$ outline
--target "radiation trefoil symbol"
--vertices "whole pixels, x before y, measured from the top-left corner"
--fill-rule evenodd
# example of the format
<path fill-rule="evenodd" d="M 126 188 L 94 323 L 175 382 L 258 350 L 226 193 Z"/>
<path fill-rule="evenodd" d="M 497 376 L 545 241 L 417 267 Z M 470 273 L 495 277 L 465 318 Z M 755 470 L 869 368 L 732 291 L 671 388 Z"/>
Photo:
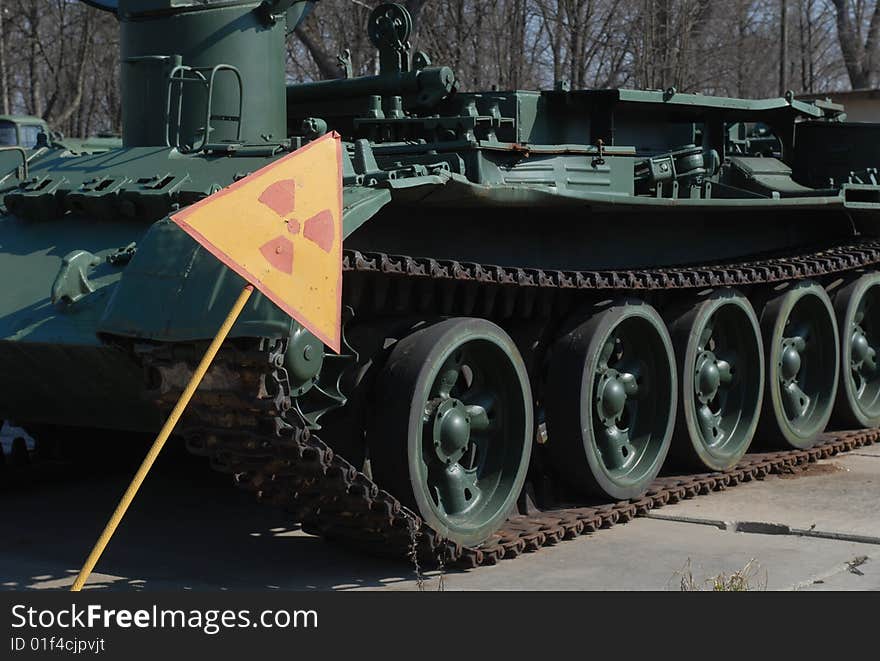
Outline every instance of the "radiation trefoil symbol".
<path fill-rule="evenodd" d="M 341 346 L 343 207 L 341 138 L 332 133 L 317 139 L 171 216 L 173 221 L 224 264 L 256 288 L 283 311 L 294 318 L 328 346 L 338 352 Z"/>
<path fill-rule="evenodd" d="M 295 242 L 293 237 L 301 237 L 315 244 L 326 253 L 330 253 L 333 246 L 334 234 L 334 219 L 330 209 L 325 209 L 303 221 L 294 216 L 296 208 L 296 182 L 293 178 L 275 182 L 265 189 L 259 197 L 259 202 L 269 208 L 285 222 L 289 236 L 280 235 L 260 246 L 260 252 L 273 267 L 286 274 L 292 274 L 295 256 Z"/>

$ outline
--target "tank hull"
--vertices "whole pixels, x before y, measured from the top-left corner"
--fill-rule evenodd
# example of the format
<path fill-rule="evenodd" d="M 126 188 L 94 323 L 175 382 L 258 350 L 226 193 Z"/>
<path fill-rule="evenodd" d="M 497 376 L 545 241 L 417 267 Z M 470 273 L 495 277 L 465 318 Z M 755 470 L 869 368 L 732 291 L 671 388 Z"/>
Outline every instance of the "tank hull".
<path fill-rule="evenodd" d="M 407 52 L 411 21 L 402 5 L 381 5 L 370 17 L 370 35 L 379 51 L 378 75 L 283 89 L 280 57 L 263 68 L 260 58 L 281 47 L 286 2 L 130 0 L 122 6 L 125 148 L 86 157 L 44 148 L 22 167 L 19 154 L 4 156 L 0 226 L 0 414 L 25 424 L 152 432 L 168 415 L 245 283 L 173 222 L 172 216 L 334 130 L 342 138 L 343 236 L 342 348 L 334 352 L 260 293 L 251 297 L 177 428 L 189 447 L 263 499 L 286 507 L 306 530 L 380 552 L 481 564 L 549 544 L 679 498 L 779 469 L 878 438 L 875 432 L 823 436 L 842 420 L 880 421 L 875 394 L 880 391 L 880 161 L 870 142 L 878 127 L 852 127 L 833 103 L 719 98 L 665 91 L 587 90 L 460 92 L 453 72 Z M 170 113 L 163 92 L 190 85 L 195 103 Z M 225 72 L 215 107 L 199 100 L 212 89 L 205 73 Z M 684 466 L 712 474 L 666 480 L 658 475 Z M 778 451 L 770 459 L 746 458 L 751 447 Z M 216 217 L 217 229 L 249 222 L 244 218 Z"/>

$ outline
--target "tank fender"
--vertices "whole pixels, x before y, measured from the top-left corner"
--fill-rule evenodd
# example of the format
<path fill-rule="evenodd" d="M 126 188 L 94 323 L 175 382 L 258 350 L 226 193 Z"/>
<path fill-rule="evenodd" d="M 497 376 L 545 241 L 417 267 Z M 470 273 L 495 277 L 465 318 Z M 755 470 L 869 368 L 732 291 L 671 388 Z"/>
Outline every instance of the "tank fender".
<path fill-rule="evenodd" d="M 97 333 L 101 336 L 118 336 L 165 342 L 205 340 L 213 337 L 245 283 L 243 279 L 225 266 L 186 234 L 169 217 L 155 223 L 139 243 L 135 255 L 127 266 L 98 324 Z M 267 298 L 256 291 L 231 332 L 229 337 L 256 337 L 287 336 L 291 329 L 291 318 Z M 392 199 L 387 189 L 352 188 L 343 193 L 343 234 L 345 238 L 371 218 Z"/>

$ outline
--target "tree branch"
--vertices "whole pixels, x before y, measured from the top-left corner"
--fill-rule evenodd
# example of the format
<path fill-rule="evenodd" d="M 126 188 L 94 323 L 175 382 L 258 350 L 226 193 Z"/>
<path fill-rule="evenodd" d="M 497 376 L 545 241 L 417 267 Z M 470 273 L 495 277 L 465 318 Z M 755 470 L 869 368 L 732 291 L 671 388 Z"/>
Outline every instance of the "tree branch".
<path fill-rule="evenodd" d="M 342 77 L 342 72 L 337 63 L 336 56 L 332 55 L 311 37 L 302 26 L 298 26 L 295 31 L 295 34 L 308 51 L 318 68 L 322 76 L 326 79 L 334 79 Z"/>

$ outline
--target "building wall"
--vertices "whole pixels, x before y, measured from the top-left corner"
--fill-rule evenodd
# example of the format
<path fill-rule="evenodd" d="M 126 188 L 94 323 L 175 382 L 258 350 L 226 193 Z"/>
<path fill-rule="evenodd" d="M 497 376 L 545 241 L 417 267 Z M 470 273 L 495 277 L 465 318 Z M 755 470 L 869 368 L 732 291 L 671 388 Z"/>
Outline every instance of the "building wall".
<path fill-rule="evenodd" d="M 880 122 L 880 98 L 843 98 L 837 99 L 832 96 L 832 100 L 845 104 L 847 115 L 847 121 L 858 122 Z"/>
<path fill-rule="evenodd" d="M 830 99 L 833 103 L 841 104 L 845 107 L 847 115 L 846 121 L 857 122 L 880 123 L 880 89 L 862 89 L 851 91 L 829 92 L 801 95 L 797 98 L 808 102 L 814 100 L 825 100 Z"/>

